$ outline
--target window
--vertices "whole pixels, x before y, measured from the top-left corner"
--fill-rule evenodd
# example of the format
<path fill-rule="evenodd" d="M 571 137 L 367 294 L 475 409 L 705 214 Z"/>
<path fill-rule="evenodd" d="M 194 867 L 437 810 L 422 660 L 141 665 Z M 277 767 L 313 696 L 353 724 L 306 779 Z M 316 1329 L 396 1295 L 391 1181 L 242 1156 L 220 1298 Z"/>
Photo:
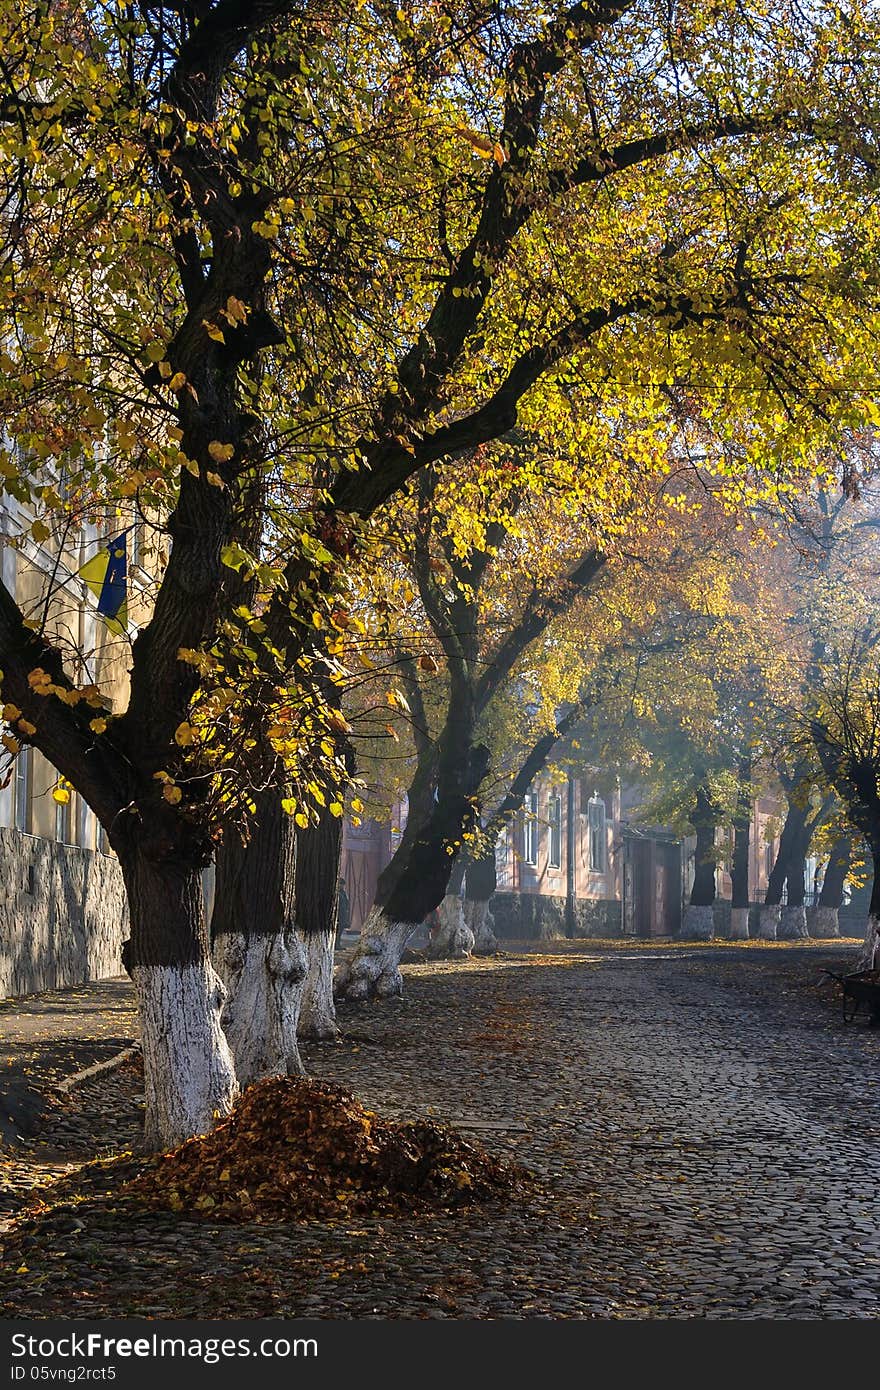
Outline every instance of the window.
<path fill-rule="evenodd" d="M 537 865 L 538 849 L 538 823 L 537 819 L 538 805 L 538 798 L 536 793 L 530 793 L 525 796 L 524 807 L 523 846 L 523 860 L 527 865 Z"/>
<path fill-rule="evenodd" d="M 55 802 L 55 839 L 60 843 L 67 844 L 72 843 L 72 798 L 65 803 Z M 63 779 L 59 779 L 59 786 L 70 793 L 70 787 Z"/>
<path fill-rule="evenodd" d="M 606 824 L 607 820 L 605 801 L 595 793 L 588 803 L 589 857 L 589 867 L 592 872 L 605 873 L 607 866 Z"/>
<path fill-rule="evenodd" d="M 24 746 L 16 758 L 14 784 L 14 823 L 17 830 L 30 834 L 32 826 L 32 750 L 30 746 Z"/>
<path fill-rule="evenodd" d="M 512 884 L 510 869 L 510 842 L 509 833 L 507 829 L 501 832 L 496 843 L 495 851 L 497 886 L 501 888 L 509 888 Z"/>
<path fill-rule="evenodd" d="M 770 841 L 765 845 L 765 873 L 768 880 L 772 873 L 775 861 L 774 842 Z"/>
<path fill-rule="evenodd" d="M 562 827 L 562 800 L 560 794 L 554 794 L 549 797 L 548 810 L 549 838 L 549 867 L 558 869 L 561 865 Z"/>

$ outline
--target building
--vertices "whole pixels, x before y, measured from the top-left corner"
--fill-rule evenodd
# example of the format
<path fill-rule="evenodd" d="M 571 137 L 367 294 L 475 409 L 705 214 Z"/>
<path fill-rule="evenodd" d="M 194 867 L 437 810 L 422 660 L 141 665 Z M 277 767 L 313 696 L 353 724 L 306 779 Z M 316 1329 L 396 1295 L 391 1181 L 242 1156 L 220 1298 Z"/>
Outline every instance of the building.
<path fill-rule="evenodd" d="M 120 945 L 128 933 L 125 897 L 120 868 L 92 811 L 72 788 L 62 788 L 57 770 L 35 749 L 25 746 L 7 771 L 0 794 L 0 999 L 70 985 L 121 973 Z M 6 494 L 0 500 L 0 577 L 27 617 L 44 622 L 50 637 L 71 653 L 70 669 L 79 682 L 97 684 L 111 708 L 126 700 L 130 647 L 126 636 L 114 635 L 96 612 L 96 599 L 77 572 L 104 542 L 126 524 L 115 516 L 105 523 L 85 521 L 67 531 L 63 544 L 48 540 L 38 544 L 32 537 L 28 513 Z M 136 532 L 129 543 L 130 605 L 135 621 L 146 600 L 146 572 L 140 572 Z"/>

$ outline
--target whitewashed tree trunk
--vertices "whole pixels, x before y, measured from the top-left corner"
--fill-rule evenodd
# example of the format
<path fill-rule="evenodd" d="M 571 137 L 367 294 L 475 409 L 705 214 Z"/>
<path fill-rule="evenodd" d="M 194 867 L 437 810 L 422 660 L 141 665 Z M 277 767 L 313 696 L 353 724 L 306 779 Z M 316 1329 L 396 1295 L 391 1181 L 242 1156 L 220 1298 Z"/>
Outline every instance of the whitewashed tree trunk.
<path fill-rule="evenodd" d="M 215 965 L 226 987 L 227 997 L 222 1014 L 222 1025 L 232 1053 L 239 1082 L 243 1087 L 267 1076 L 300 1075 L 304 1071 L 297 1044 L 298 1023 L 306 968 L 305 950 L 293 931 L 287 930 L 274 934 L 246 936 L 238 932 L 223 933 L 215 942 Z"/>
<path fill-rule="evenodd" d="M 465 907 L 467 915 L 466 919 L 474 938 L 474 954 L 495 954 L 499 948 L 499 942 L 494 931 L 494 918 L 488 901 L 476 900 L 466 900 Z"/>
<path fill-rule="evenodd" d="M 190 1137 L 208 1132 L 218 1119 L 229 1113 L 238 1093 L 233 1058 L 221 1025 L 221 1011 L 226 993 L 223 984 L 208 960 L 186 965 L 135 965 L 131 970 L 137 994 L 145 1077 L 145 1144 L 150 1150 L 173 1148 Z"/>
<path fill-rule="evenodd" d="M 808 910 L 807 917 L 807 924 L 810 937 L 817 939 L 826 939 L 839 938 L 840 932 L 838 908 L 826 906 L 816 906 Z"/>
<path fill-rule="evenodd" d="M 685 909 L 684 917 L 679 934 L 680 940 L 707 941 L 713 939 L 714 929 L 714 911 L 712 905 L 700 905 L 688 904 Z"/>
<path fill-rule="evenodd" d="M 858 971 L 880 968 L 880 919 L 872 913 L 868 919 L 864 941 L 856 966 Z"/>
<path fill-rule="evenodd" d="M 794 940 L 805 939 L 807 935 L 806 913 L 803 905 L 784 905 L 781 910 L 777 932 L 777 940 Z"/>
<path fill-rule="evenodd" d="M 158 848 L 166 852 L 153 857 L 139 843 L 123 846 L 120 862 L 127 890 L 132 934 L 126 949 L 127 962 L 137 993 L 145 1078 L 145 1143 L 151 1149 L 167 1149 L 210 1129 L 218 1118 L 229 1113 L 238 1091 L 234 1059 L 220 1023 L 225 1000 L 225 987 L 210 961 L 201 877 L 201 844 L 188 845 L 184 839 L 176 857 L 167 853 L 167 840 L 158 839 Z"/>
<path fill-rule="evenodd" d="M 465 920 L 462 899 L 458 893 L 446 894 L 439 907 L 440 929 L 435 939 L 429 943 L 428 953 L 431 958 L 456 959 L 464 959 L 470 956 L 474 947 L 474 932 Z"/>
<path fill-rule="evenodd" d="M 383 909 L 374 907 L 363 924 L 357 945 L 343 955 L 336 974 L 335 991 L 337 999 L 365 1000 L 373 996 L 384 998 L 399 996 L 402 992 L 402 978 L 400 972 L 400 962 L 407 943 L 420 924 L 416 922 L 399 921 L 386 917 Z"/>
<path fill-rule="evenodd" d="M 750 908 L 735 907 L 731 909 L 730 928 L 730 940 L 748 940 L 750 935 L 749 928 Z"/>
<path fill-rule="evenodd" d="M 338 1036 L 333 989 L 335 930 L 310 934 L 302 938 L 306 957 L 306 970 L 299 1021 L 299 1037 L 314 1041 L 332 1041 Z"/>
<path fill-rule="evenodd" d="M 777 934 L 780 918 L 781 908 L 779 904 L 762 904 L 759 910 L 759 926 L 758 935 L 760 940 L 773 941 L 777 940 Z"/>

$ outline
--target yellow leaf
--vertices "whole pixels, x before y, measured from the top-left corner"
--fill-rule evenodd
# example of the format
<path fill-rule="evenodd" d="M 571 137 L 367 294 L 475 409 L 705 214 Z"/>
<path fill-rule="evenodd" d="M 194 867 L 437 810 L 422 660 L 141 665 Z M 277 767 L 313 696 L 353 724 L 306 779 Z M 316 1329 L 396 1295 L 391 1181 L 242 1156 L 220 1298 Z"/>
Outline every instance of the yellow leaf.
<path fill-rule="evenodd" d="M 12 703 L 8 703 L 3 706 L 2 713 L 3 718 L 10 722 L 20 718 L 22 712 L 19 707 Z"/>
<path fill-rule="evenodd" d="M 70 803 L 70 792 L 61 786 L 56 786 L 52 791 L 52 798 L 56 803 L 64 805 Z"/>
<path fill-rule="evenodd" d="M 108 726 L 108 722 L 106 718 L 99 717 L 90 721 L 89 726 L 92 731 L 98 734 L 101 734 L 105 732 Z"/>
<path fill-rule="evenodd" d="M 208 335 L 211 339 L 222 343 L 226 343 L 222 329 L 216 324 L 207 320 L 202 320 L 203 324 L 206 329 Z"/>
<path fill-rule="evenodd" d="M 177 728 L 174 735 L 175 741 L 179 746 L 183 747 L 191 745 L 195 740 L 196 732 L 188 722 L 184 721 Z"/>
<path fill-rule="evenodd" d="M 227 319 L 232 323 L 244 322 L 247 319 L 249 311 L 247 307 L 241 300 L 234 296 L 230 296 L 227 300 L 225 312 Z"/>
<path fill-rule="evenodd" d="M 482 158 L 491 158 L 495 156 L 495 151 L 500 148 L 488 137 L 464 125 L 458 125 L 455 132 L 469 142 L 474 151 Z"/>
<path fill-rule="evenodd" d="M 33 736 L 36 732 L 36 727 L 26 719 L 22 718 L 17 721 L 16 727 L 27 736 Z"/>
<path fill-rule="evenodd" d="M 10 754 L 15 755 L 20 752 L 21 746 L 19 742 L 9 734 L 5 733 L 0 737 L 0 741 Z"/>
<path fill-rule="evenodd" d="M 182 798 L 182 791 L 178 786 L 171 784 L 166 784 L 163 788 L 163 796 L 166 801 L 174 805 L 178 804 Z"/>
<path fill-rule="evenodd" d="M 225 484 L 222 478 L 217 474 L 208 470 L 205 475 L 206 481 L 211 485 L 220 488 L 224 488 Z"/>
<path fill-rule="evenodd" d="M 169 388 L 173 391 L 179 391 L 183 389 L 186 384 L 186 377 L 183 372 L 177 371 L 171 378 L 168 383 Z"/>
<path fill-rule="evenodd" d="M 234 445 L 213 440 L 208 445 L 208 452 L 211 458 L 217 462 L 224 462 L 229 460 L 234 456 Z"/>

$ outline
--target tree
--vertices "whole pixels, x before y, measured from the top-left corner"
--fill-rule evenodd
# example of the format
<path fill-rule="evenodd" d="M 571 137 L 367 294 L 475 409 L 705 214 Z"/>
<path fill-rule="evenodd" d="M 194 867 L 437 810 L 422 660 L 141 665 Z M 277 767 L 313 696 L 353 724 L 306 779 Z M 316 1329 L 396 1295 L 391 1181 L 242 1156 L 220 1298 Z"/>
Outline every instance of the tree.
<path fill-rule="evenodd" d="M 878 779 L 880 768 L 880 660 L 877 655 L 880 632 L 870 616 L 866 617 L 861 604 L 863 623 L 840 632 L 833 646 L 829 644 L 820 669 L 815 696 L 809 712 L 810 727 L 824 772 L 847 806 L 848 815 L 866 839 L 872 857 L 874 875 L 865 940 L 859 963 L 859 969 L 875 969 L 880 961 L 880 797 Z"/>
<path fill-rule="evenodd" d="M 460 891 L 466 864 L 459 850 L 477 822 L 476 796 L 489 769 L 490 754 L 481 734 L 494 701 L 515 673 L 524 653 L 581 597 L 593 589 L 605 563 L 593 530 L 561 520 L 554 527 L 561 555 L 546 559 L 546 529 L 535 535 L 535 521 L 544 515 L 540 499 L 536 499 L 530 526 L 523 523 L 521 494 L 508 503 L 507 520 L 484 520 L 477 539 L 462 547 L 443 502 L 438 475 L 427 473 L 420 482 L 412 555 L 413 575 L 428 624 L 442 654 L 447 680 L 435 735 L 430 730 L 415 656 L 403 648 L 402 669 L 412 708 L 417 757 L 408 795 L 408 821 L 396 853 L 380 877 L 374 909 L 361 931 L 361 940 L 337 975 L 337 992 L 356 998 L 400 992 L 398 963 L 407 940 L 432 909 L 440 904 L 441 930 L 433 949 L 442 954 L 470 954 L 474 935 L 463 919 Z M 462 478 L 454 474 L 450 481 L 458 493 Z"/>
<path fill-rule="evenodd" d="M 849 384 L 866 378 L 871 308 L 871 222 L 852 243 L 877 37 L 858 14 L 816 13 L 767 32 L 746 12 L 686 7 L 672 28 L 664 7 L 577 3 L 536 21 L 529 6 L 504 5 L 462 20 L 431 8 L 391 15 L 365 7 L 339 26 L 330 11 L 287 0 L 165 6 L 34 6 L 23 26 L 19 6 L 3 5 L 2 131 L 5 255 L 1 305 L 7 327 L 0 386 L 10 439 L 3 475 L 46 538 L 78 509 L 136 502 L 168 535 L 151 611 L 133 646 L 129 707 L 105 720 L 45 629 L 29 629 L 11 592 L 0 591 L 0 670 L 12 739 L 37 745 L 95 810 L 120 858 L 131 905 L 133 962 L 145 1047 L 148 1138 L 166 1145 L 206 1128 L 233 1103 L 237 1080 L 220 1025 L 221 989 L 210 961 L 199 880 L 219 838 L 243 821 L 270 827 L 256 794 L 270 791 L 301 809 L 333 717 L 313 689 L 313 613 L 324 618 L 372 515 L 420 469 L 522 425 L 569 433 L 585 447 L 612 429 L 617 405 L 635 395 L 659 429 L 669 406 L 660 382 L 679 381 L 732 430 L 756 407 L 774 440 L 772 466 L 857 410 Z M 261 574 L 261 611 L 237 615 L 227 602 L 226 569 L 240 563 L 240 508 L 257 474 L 277 485 L 255 534 L 272 537 L 280 494 L 301 499 L 284 564 L 246 555 Z M 289 882 L 271 890 L 289 937 Z M 58 490 L 56 466 L 71 466 L 74 485 Z"/>

